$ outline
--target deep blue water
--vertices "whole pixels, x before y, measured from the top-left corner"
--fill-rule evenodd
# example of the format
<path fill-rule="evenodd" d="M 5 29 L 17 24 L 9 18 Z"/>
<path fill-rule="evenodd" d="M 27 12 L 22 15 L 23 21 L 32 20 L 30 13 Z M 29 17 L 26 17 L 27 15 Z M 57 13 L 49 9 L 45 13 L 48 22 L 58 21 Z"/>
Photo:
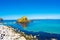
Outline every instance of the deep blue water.
<path fill-rule="evenodd" d="M 55 33 L 60 34 L 60 20 L 59 19 L 51 20 L 53 19 L 48 20 L 50 19 L 43 19 L 45 20 L 42 19 L 40 20 L 32 20 L 28 23 L 26 28 L 24 28 L 19 24 L 16 23 L 16 20 L 4 20 L 3 23 L 10 26 L 14 28 L 16 28 L 20 30 L 24 30 L 29 31 L 37 32 L 41 31 L 51 33 Z"/>
<path fill-rule="evenodd" d="M 45 40 L 43 38 L 46 37 L 50 37 L 48 38 L 53 37 L 58 38 L 60 40 L 60 19 L 41 19 L 39 20 L 32 20 L 27 24 L 26 28 L 23 28 L 20 24 L 16 23 L 16 20 L 6 20 L 2 21 L 3 24 L 9 26 L 10 26 L 16 29 L 24 32 L 29 35 L 29 34 L 36 35 L 41 35 L 36 37 L 38 37 L 38 39 L 41 39 L 42 36 L 42 38 L 42 40 Z M 59 35 L 58 36 L 58 34 L 59 34 Z"/>

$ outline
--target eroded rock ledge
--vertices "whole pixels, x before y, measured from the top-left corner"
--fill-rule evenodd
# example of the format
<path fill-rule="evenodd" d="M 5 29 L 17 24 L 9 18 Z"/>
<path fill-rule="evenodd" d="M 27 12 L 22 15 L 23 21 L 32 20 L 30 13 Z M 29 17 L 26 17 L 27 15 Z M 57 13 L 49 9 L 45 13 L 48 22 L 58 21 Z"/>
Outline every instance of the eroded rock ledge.
<path fill-rule="evenodd" d="M 0 40 L 25 40 L 27 39 L 23 36 L 21 36 L 21 34 L 17 32 L 15 32 L 13 28 L 2 25 L 0 25 Z"/>
<path fill-rule="evenodd" d="M 20 32 L 18 32 L 13 28 L 9 26 L 1 25 L 0 26 L 0 40 L 39 40 L 35 37 L 37 36 L 27 35 L 23 32 L 18 31 Z"/>

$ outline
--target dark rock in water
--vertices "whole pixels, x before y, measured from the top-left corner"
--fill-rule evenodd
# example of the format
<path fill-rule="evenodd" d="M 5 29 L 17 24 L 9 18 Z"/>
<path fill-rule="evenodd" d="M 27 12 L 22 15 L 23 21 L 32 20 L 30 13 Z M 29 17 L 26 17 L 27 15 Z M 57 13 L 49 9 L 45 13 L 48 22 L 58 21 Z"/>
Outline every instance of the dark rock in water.
<path fill-rule="evenodd" d="M 22 25 L 23 27 L 27 27 L 26 26 L 29 21 L 27 18 L 28 17 L 23 16 L 23 17 L 18 19 L 17 22 L 18 23 Z"/>
<path fill-rule="evenodd" d="M 0 22 L 4 21 L 2 20 L 4 19 L 0 18 Z"/>

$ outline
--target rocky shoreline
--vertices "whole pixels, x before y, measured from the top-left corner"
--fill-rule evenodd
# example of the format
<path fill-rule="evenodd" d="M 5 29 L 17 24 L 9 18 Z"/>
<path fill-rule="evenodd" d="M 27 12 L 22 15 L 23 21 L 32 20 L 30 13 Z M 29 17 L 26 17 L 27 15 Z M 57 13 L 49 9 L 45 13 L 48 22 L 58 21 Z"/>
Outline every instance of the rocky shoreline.
<path fill-rule="evenodd" d="M 34 37 L 31 35 L 27 35 L 23 33 L 25 32 L 19 32 L 21 31 L 18 32 L 13 28 L 9 26 L 1 25 L 0 26 L 0 40 L 38 40 L 35 35 Z"/>

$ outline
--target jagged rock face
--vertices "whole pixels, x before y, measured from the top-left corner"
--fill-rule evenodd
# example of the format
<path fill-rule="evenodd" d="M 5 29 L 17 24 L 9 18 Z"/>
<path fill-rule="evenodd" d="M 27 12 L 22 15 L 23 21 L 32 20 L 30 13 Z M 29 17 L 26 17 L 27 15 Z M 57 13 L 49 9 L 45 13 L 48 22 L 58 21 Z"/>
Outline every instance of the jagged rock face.
<path fill-rule="evenodd" d="M 0 40 L 26 40 L 24 36 L 21 36 L 21 34 L 15 32 L 14 29 L 3 25 L 0 25 Z"/>
<path fill-rule="evenodd" d="M 17 22 L 20 23 L 24 23 L 28 22 L 28 21 L 27 17 L 23 16 L 23 17 L 18 19 Z"/>
<path fill-rule="evenodd" d="M 26 26 L 29 21 L 27 18 L 28 17 L 23 16 L 23 17 L 18 19 L 17 22 L 20 23 L 24 28 Z"/>

